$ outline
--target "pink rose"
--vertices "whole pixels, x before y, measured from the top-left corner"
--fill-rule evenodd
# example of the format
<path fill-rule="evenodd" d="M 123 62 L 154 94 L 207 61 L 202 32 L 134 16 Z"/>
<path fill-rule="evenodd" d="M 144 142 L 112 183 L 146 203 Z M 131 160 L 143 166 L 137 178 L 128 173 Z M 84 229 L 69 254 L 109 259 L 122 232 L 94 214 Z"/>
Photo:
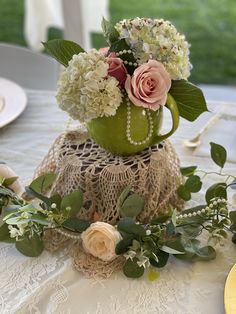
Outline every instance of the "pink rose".
<path fill-rule="evenodd" d="M 123 87 L 125 83 L 127 76 L 127 70 L 123 62 L 120 58 L 116 57 L 115 53 L 111 53 L 107 59 L 106 58 L 108 65 L 109 63 L 108 75 L 111 76 L 115 77 L 119 82 L 120 87 Z"/>
<path fill-rule="evenodd" d="M 104 48 L 100 48 L 99 51 L 101 53 L 105 56 L 107 56 L 109 49 L 109 47 L 102 47 Z"/>
<path fill-rule="evenodd" d="M 128 94 L 129 99 L 131 100 L 134 105 L 139 106 L 150 109 L 155 111 L 159 109 L 160 107 L 165 105 L 167 98 L 167 94 L 171 86 L 171 79 L 163 64 L 155 60 L 149 60 L 147 63 L 143 64 L 137 68 L 134 72 L 132 76 L 128 75 L 125 84 L 125 88 Z"/>

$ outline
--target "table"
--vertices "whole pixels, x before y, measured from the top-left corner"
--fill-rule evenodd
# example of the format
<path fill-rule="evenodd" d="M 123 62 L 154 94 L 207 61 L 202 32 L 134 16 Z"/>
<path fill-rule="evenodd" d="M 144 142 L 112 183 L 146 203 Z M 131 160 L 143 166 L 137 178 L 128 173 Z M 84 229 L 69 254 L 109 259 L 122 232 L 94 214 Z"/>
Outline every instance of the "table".
<path fill-rule="evenodd" d="M 228 272 L 236 261 L 236 251 L 229 240 L 224 248 L 218 248 L 218 255 L 216 260 L 209 262 L 198 262 L 194 264 L 177 260 L 172 258 L 165 269 L 160 270 L 160 278 L 154 282 L 150 282 L 144 278 L 136 280 L 128 279 L 121 273 L 114 274 L 110 279 L 102 281 L 96 281 L 86 278 L 73 269 L 71 259 L 67 257 L 61 252 L 54 254 L 45 251 L 39 258 L 27 258 L 16 251 L 13 245 L 0 243 L 0 314 L 21 313 L 39 313 L 94 314 L 155 314 L 220 314 L 224 313 L 223 296 L 224 283 Z M 27 180 L 31 178 L 35 168 L 39 163 L 58 134 L 65 129 L 67 116 L 57 108 L 53 93 L 40 91 L 27 91 L 29 102 L 27 109 L 17 121 L 0 130 L 0 160 L 6 160 L 23 179 Z M 180 127 L 172 139 L 183 165 L 199 164 L 206 169 L 216 169 L 207 157 L 194 156 L 191 152 L 184 150 L 181 143 L 184 138 L 193 136 L 203 120 L 200 120 L 192 124 L 182 120 Z M 229 163 L 227 170 L 236 174 L 235 163 Z"/>

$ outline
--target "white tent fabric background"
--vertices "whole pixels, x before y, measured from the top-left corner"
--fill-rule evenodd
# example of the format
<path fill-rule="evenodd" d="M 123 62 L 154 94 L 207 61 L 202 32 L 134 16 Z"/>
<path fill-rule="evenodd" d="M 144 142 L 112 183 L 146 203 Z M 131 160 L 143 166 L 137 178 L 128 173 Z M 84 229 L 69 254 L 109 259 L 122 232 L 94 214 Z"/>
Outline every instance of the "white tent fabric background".
<path fill-rule="evenodd" d="M 108 0 L 25 0 L 25 23 L 24 30 L 25 38 L 30 48 L 35 51 L 41 51 L 43 48 L 41 42 L 47 40 L 48 28 L 53 27 L 64 29 L 65 37 L 67 39 L 73 40 L 77 42 L 86 50 L 92 48 L 91 39 L 91 32 L 101 32 L 101 20 L 103 16 L 109 19 L 108 6 Z"/>

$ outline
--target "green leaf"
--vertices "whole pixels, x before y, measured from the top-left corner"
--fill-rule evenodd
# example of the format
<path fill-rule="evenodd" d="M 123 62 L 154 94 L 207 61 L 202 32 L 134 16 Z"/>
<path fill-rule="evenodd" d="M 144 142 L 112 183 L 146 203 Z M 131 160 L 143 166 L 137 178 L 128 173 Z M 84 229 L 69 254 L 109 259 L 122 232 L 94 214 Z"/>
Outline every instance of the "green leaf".
<path fill-rule="evenodd" d="M 177 193 L 179 197 L 186 201 L 189 201 L 191 199 L 191 195 L 190 191 L 186 188 L 186 186 L 182 184 L 182 185 L 179 186 L 177 190 Z"/>
<path fill-rule="evenodd" d="M 65 212 L 67 207 L 70 207 L 72 209 L 68 212 L 71 217 L 76 215 L 79 211 L 81 208 L 83 204 L 83 194 L 81 190 L 80 189 L 75 191 L 67 195 L 62 198 L 61 207 L 61 209 Z"/>
<path fill-rule="evenodd" d="M 184 185 L 187 190 L 193 193 L 199 192 L 201 190 L 202 184 L 200 177 L 196 175 L 191 175 L 193 176 L 189 176 Z"/>
<path fill-rule="evenodd" d="M 13 184 L 18 178 L 16 175 L 15 177 L 11 177 L 6 179 L 4 179 L 3 186 L 7 187 Z"/>
<path fill-rule="evenodd" d="M 85 51 L 79 45 L 72 41 L 65 40 L 59 39 L 55 39 L 47 42 L 42 43 L 46 49 L 48 53 L 60 63 L 66 67 L 67 67 L 70 60 L 71 60 L 73 56 Z"/>
<path fill-rule="evenodd" d="M 187 177 L 192 176 L 195 172 L 197 168 L 197 166 L 191 166 L 187 167 L 182 167 L 181 166 L 180 171 L 182 175 Z"/>
<path fill-rule="evenodd" d="M 8 196 L 13 197 L 15 194 L 9 189 L 4 187 L 0 187 L 0 196 Z"/>
<path fill-rule="evenodd" d="M 69 218 L 63 223 L 63 227 L 67 229 L 72 231 L 81 233 L 87 229 L 90 225 L 90 222 L 85 220 L 74 218 Z"/>
<path fill-rule="evenodd" d="M 194 261 L 207 261 L 212 260 L 216 258 L 216 253 L 215 249 L 211 246 L 204 246 L 206 247 L 199 248 L 196 250 L 195 251 L 195 256 L 193 258 Z"/>
<path fill-rule="evenodd" d="M 112 24 L 103 17 L 101 25 L 104 36 L 108 44 L 110 45 L 119 39 L 119 33 Z"/>
<path fill-rule="evenodd" d="M 47 226 L 51 223 L 45 218 L 44 217 L 44 216 L 40 214 L 34 214 L 30 219 L 30 221 L 32 221 L 44 226 Z"/>
<path fill-rule="evenodd" d="M 8 225 L 5 223 L 1 225 L 0 228 L 0 241 L 3 242 L 11 242 L 9 243 L 15 242 L 15 239 L 11 238 L 9 232 Z"/>
<path fill-rule="evenodd" d="M 139 267 L 137 263 L 138 259 L 136 258 L 132 259 L 134 260 L 128 259 L 123 267 L 123 271 L 126 277 L 133 278 L 137 278 L 141 277 L 144 273 L 144 268 L 143 266 Z"/>
<path fill-rule="evenodd" d="M 125 200 L 128 196 L 130 193 L 130 188 L 128 187 L 126 187 L 121 193 L 119 197 L 118 198 L 116 205 L 118 211 L 120 212 L 122 206 Z"/>
<path fill-rule="evenodd" d="M 212 199 L 217 198 L 223 198 L 227 199 L 227 186 L 225 182 L 219 182 L 221 183 L 212 184 L 214 185 L 210 186 L 206 192 L 205 197 L 207 204 L 209 204 L 210 203 Z"/>
<path fill-rule="evenodd" d="M 208 111 L 208 110 L 204 96 L 201 90 L 201 89 L 196 86 L 185 80 L 180 80 L 176 81 L 172 81 L 172 83 L 171 88 L 169 92 L 173 97 L 175 100 L 177 104 L 180 116 L 190 121 L 194 121 L 195 120 L 204 112 Z"/>
<path fill-rule="evenodd" d="M 29 186 L 30 189 L 40 194 L 42 194 L 46 192 L 48 188 L 52 185 L 56 178 L 56 174 L 52 173 L 49 173 L 38 177 L 34 180 L 33 180 Z"/>
<path fill-rule="evenodd" d="M 134 220 L 132 218 L 128 217 L 124 218 L 122 218 L 118 223 L 117 227 L 118 231 L 124 232 L 130 234 L 132 234 L 140 236 L 145 236 L 146 234 L 146 230 L 140 225 L 136 224 Z"/>
<path fill-rule="evenodd" d="M 218 144 L 212 142 L 210 143 L 211 149 L 211 157 L 214 162 L 219 166 L 222 168 L 223 168 L 227 158 L 227 153 L 224 147 Z"/>
<path fill-rule="evenodd" d="M 133 241 L 133 237 L 126 237 L 122 239 L 116 246 L 116 247 L 115 251 L 117 255 L 123 254 L 128 251 L 129 247 L 131 246 Z"/>
<path fill-rule="evenodd" d="M 159 250 L 157 254 L 156 254 L 158 258 L 158 261 L 154 260 L 156 259 L 150 258 L 150 262 L 152 266 L 159 268 L 160 268 L 164 267 L 167 263 L 169 258 L 169 253 L 167 253 L 163 251 Z"/>
<path fill-rule="evenodd" d="M 43 201 L 43 202 L 49 206 L 51 205 L 51 201 L 50 198 L 47 197 L 35 191 L 29 187 L 25 187 L 25 189 L 28 195 L 38 198 L 38 199 Z"/>
<path fill-rule="evenodd" d="M 232 237 L 232 241 L 235 245 L 236 243 L 236 233 L 234 233 Z"/>
<path fill-rule="evenodd" d="M 185 250 L 179 238 L 175 240 L 171 241 L 166 241 L 162 247 L 161 246 L 160 250 L 170 254 L 176 255 L 174 254 L 184 254 L 185 252 Z"/>
<path fill-rule="evenodd" d="M 142 197 L 137 194 L 132 194 L 125 199 L 121 207 L 121 215 L 124 217 L 135 217 L 143 210 L 144 206 L 144 201 Z"/>
<path fill-rule="evenodd" d="M 236 231 L 236 211 L 232 211 L 229 213 L 229 217 L 231 221 L 230 230 L 235 231 Z"/>
<path fill-rule="evenodd" d="M 27 256 L 31 257 L 35 257 L 39 256 L 42 252 L 44 247 L 43 246 L 43 242 L 40 236 L 39 236 L 35 233 L 31 238 L 27 235 L 18 241 L 16 241 L 16 249 L 24 255 Z"/>

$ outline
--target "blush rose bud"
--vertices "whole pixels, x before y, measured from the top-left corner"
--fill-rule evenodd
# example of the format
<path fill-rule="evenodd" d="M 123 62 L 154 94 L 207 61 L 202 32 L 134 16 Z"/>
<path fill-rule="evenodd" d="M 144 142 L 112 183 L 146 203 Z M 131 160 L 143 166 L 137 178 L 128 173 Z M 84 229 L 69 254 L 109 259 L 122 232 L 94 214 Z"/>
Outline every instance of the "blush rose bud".
<path fill-rule="evenodd" d="M 128 74 L 126 67 L 125 67 L 123 62 L 120 58 L 116 57 L 115 53 L 113 53 L 109 55 L 106 60 L 109 65 L 108 74 L 110 76 L 114 77 L 118 80 L 120 87 L 124 87 L 125 82 L 127 77 L 127 72 Z"/>
<path fill-rule="evenodd" d="M 148 62 L 143 64 L 137 68 L 134 72 L 132 76 L 128 75 L 125 84 L 125 88 L 127 92 L 129 98 L 135 106 L 139 106 L 150 109 L 154 111 L 158 110 L 160 107 L 165 105 L 167 98 L 167 94 L 171 86 L 171 79 L 163 64 L 155 60 L 149 60 Z"/>

